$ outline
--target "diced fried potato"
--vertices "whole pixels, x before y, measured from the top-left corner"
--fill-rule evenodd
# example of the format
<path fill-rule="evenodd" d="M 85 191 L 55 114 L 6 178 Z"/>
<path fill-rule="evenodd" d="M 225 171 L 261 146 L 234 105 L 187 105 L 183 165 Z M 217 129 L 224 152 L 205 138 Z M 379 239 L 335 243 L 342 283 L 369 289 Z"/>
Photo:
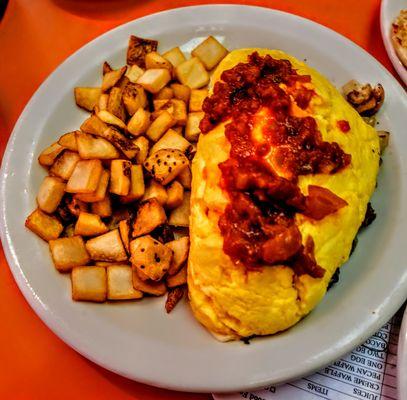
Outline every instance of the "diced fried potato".
<path fill-rule="evenodd" d="M 168 292 L 166 301 L 165 306 L 166 312 L 169 313 L 173 310 L 178 303 L 184 296 L 186 292 L 186 288 L 184 287 L 177 287 L 170 289 Z"/>
<path fill-rule="evenodd" d="M 92 111 L 94 107 L 98 104 L 99 98 L 101 94 L 101 89 L 96 87 L 74 87 L 74 93 L 76 104 L 80 107 L 88 111 Z"/>
<path fill-rule="evenodd" d="M 98 104 L 99 110 L 107 110 L 108 103 L 109 99 L 109 94 L 101 94 L 100 98 L 99 96 L 99 100 Z"/>
<path fill-rule="evenodd" d="M 173 66 L 168 60 L 161 56 L 158 52 L 154 51 L 151 52 L 147 54 L 146 55 L 145 60 L 145 64 L 147 69 L 159 69 L 164 68 L 170 70 L 168 71 L 172 71 Z"/>
<path fill-rule="evenodd" d="M 149 280 L 142 280 L 139 275 L 137 268 L 133 267 L 132 270 L 133 286 L 136 290 L 140 290 L 144 293 L 146 293 L 157 296 L 163 296 L 166 292 L 166 287 L 165 283 L 161 282 L 156 282 Z"/>
<path fill-rule="evenodd" d="M 86 250 L 84 242 L 81 236 L 74 236 L 72 237 L 61 238 L 49 241 L 49 246 L 52 258 L 56 269 L 61 272 L 65 272 L 70 271 L 74 267 L 85 265 L 91 260 L 88 253 Z"/>
<path fill-rule="evenodd" d="M 198 112 L 202 111 L 202 108 L 203 102 L 208 95 L 208 90 L 206 89 L 192 89 L 191 92 L 189 103 L 189 110 L 191 113 L 194 112 Z"/>
<path fill-rule="evenodd" d="M 176 132 L 172 129 L 169 129 L 154 145 L 151 149 L 150 153 L 153 154 L 157 151 L 163 149 L 176 149 L 184 153 L 191 145 L 185 138 Z"/>
<path fill-rule="evenodd" d="M 107 292 L 106 270 L 104 267 L 96 266 L 86 266 L 73 268 L 71 275 L 72 291 L 72 299 L 76 301 L 84 301 L 103 302 L 106 300 Z"/>
<path fill-rule="evenodd" d="M 91 210 L 94 214 L 98 215 L 103 218 L 106 217 L 110 217 L 112 214 L 112 209 L 110 196 L 106 195 L 106 197 L 102 200 L 98 202 L 92 203 L 91 204 Z"/>
<path fill-rule="evenodd" d="M 169 219 L 169 224 L 173 226 L 187 227 L 189 226 L 190 206 L 190 192 L 185 192 L 182 204 L 171 212 Z"/>
<path fill-rule="evenodd" d="M 125 265 L 113 265 L 107 267 L 107 298 L 110 300 L 128 300 L 139 299 L 143 297 L 143 293 L 141 291 L 134 289 L 133 285 L 132 276 L 132 270 L 131 266 Z"/>
<path fill-rule="evenodd" d="M 75 197 L 80 200 L 84 202 L 88 202 L 90 203 L 102 201 L 105 198 L 109 181 L 110 175 L 109 171 L 103 170 L 99 181 L 98 186 L 95 192 L 89 193 L 90 194 L 84 193 L 76 194 Z"/>
<path fill-rule="evenodd" d="M 172 99 L 173 107 L 174 105 L 173 117 L 178 125 L 186 125 L 187 117 L 187 109 L 186 104 L 184 101 L 176 99 Z"/>
<path fill-rule="evenodd" d="M 129 254 L 130 252 L 130 228 L 130 219 L 120 220 L 118 227 L 119 231 L 122 241 L 127 253 Z"/>
<path fill-rule="evenodd" d="M 64 147 L 58 143 L 53 143 L 52 145 L 43 150 L 40 154 L 38 158 L 39 163 L 43 166 L 47 167 L 52 165 L 55 161 L 55 159 L 59 156 L 61 152 L 65 150 L 65 147 Z"/>
<path fill-rule="evenodd" d="M 133 223 L 133 229 L 132 236 L 133 238 L 150 233 L 152 231 L 157 227 L 166 222 L 166 216 L 165 212 L 163 208 L 160 204 L 155 197 L 147 200 L 140 203 L 138 211 L 135 219 Z"/>
<path fill-rule="evenodd" d="M 108 141 L 101 137 L 95 137 L 89 134 L 77 131 L 76 136 L 78 150 L 79 154 L 82 159 L 112 159 L 117 158 L 121 155 L 116 148 Z"/>
<path fill-rule="evenodd" d="M 158 93 L 154 95 L 154 99 L 159 100 L 167 100 L 173 98 L 174 96 L 173 90 L 169 87 L 163 87 Z"/>
<path fill-rule="evenodd" d="M 163 206 L 166 204 L 168 196 L 165 187 L 154 180 L 151 180 L 145 191 L 144 195 L 142 199 L 143 201 L 154 198 Z"/>
<path fill-rule="evenodd" d="M 83 212 L 81 212 L 75 225 L 75 234 L 85 236 L 95 236 L 103 234 L 107 232 L 108 230 L 107 226 L 104 224 L 99 215 Z"/>
<path fill-rule="evenodd" d="M 142 68 L 145 68 L 145 56 L 149 53 L 157 50 L 158 42 L 155 40 L 146 39 L 130 35 L 127 53 L 127 64 L 131 66 L 135 64 Z"/>
<path fill-rule="evenodd" d="M 147 157 L 149 150 L 149 143 L 148 139 L 143 136 L 140 136 L 133 141 L 139 149 L 139 152 L 137 156 L 137 164 L 143 164 Z"/>
<path fill-rule="evenodd" d="M 131 165 L 131 172 L 130 187 L 129 192 L 126 196 L 122 196 L 119 200 L 123 203 L 128 203 L 140 199 L 144 195 L 145 191 L 145 186 L 144 181 L 143 170 L 142 165 Z"/>
<path fill-rule="evenodd" d="M 175 126 L 171 128 L 174 131 L 178 134 L 182 136 L 183 135 L 183 131 L 184 127 L 179 125 L 177 126 Z"/>
<path fill-rule="evenodd" d="M 178 174 L 177 179 L 185 189 L 191 189 L 192 174 L 190 169 L 189 167 L 184 169 Z"/>
<path fill-rule="evenodd" d="M 146 134 L 152 141 L 156 141 L 170 128 L 175 125 L 176 121 L 168 111 L 163 111 L 151 124 L 147 130 Z"/>
<path fill-rule="evenodd" d="M 144 72 L 144 70 L 137 65 L 135 64 L 128 68 L 125 75 L 129 80 L 130 82 L 135 83 L 138 79 Z"/>
<path fill-rule="evenodd" d="M 58 176 L 64 180 L 69 180 L 77 164 L 80 160 L 78 153 L 67 150 L 62 153 L 62 155 L 58 157 L 50 169 L 50 175 Z"/>
<path fill-rule="evenodd" d="M 148 104 L 148 100 L 144 89 L 141 85 L 134 83 L 130 83 L 123 89 L 123 101 L 127 111 L 130 116 L 134 115 L 135 112 L 140 108 L 145 108 Z"/>
<path fill-rule="evenodd" d="M 165 245 L 171 249 L 173 253 L 173 257 L 168 271 L 168 275 L 174 275 L 178 273 L 182 266 L 188 258 L 189 248 L 189 237 L 185 236 L 167 243 Z"/>
<path fill-rule="evenodd" d="M 153 104 L 155 112 L 155 116 L 161 115 L 157 112 L 159 111 L 163 111 L 165 110 L 172 114 L 174 110 L 173 105 L 170 99 L 155 99 L 154 101 L 153 99 Z"/>
<path fill-rule="evenodd" d="M 120 206 L 116 205 L 109 220 L 108 225 L 109 229 L 112 230 L 118 228 L 120 221 L 127 219 L 129 219 L 133 220 L 135 211 L 132 207 Z"/>
<path fill-rule="evenodd" d="M 143 74 L 137 81 L 137 83 L 144 87 L 145 90 L 152 93 L 158 93 L 171 79 L 171 74 L 169 70 L 164 68 L 158 69 L 152 69 L 146 70 Z"/>
<path fill-rule="evenodd" d="M 102 75 L 104 75 L 109 72 L 113 71 L 112 67 L 110 65 L 107 61 L 105 61 L 102 66 Z"/>
<path fill-rule="evenodd" d="M 100 261 L 95 261 L 94 264 L 96 266 L 107 267 L 120 265 L 124 265 L 130 267 L 131 267 L 130 263 L 125 262 L 121 263 L 114 262 Z"/>
<path fill-rule="evenodd" d="M 128 122 L 127 129 L 131 134 L 137 136 L 146 132 L 148 129 L 150 125 L 150 113 L 146 110 L 142 108 L 139 108 L 134 114 Z"/>
<path fill-rule="evenodd" d="M 104 122 L 110 125 L 112 125 L 122 129 L 126 129 L 126 124 L 119 118 L 109 112 L 110 111 L 104 110 L 102 110 L 97 113 L 97 117 Z"/>
<path fill-rule="evenodd" d="M 130 188 L 131 180 L 130 182 L 131 174 L 131 163 L 126 160 L 116 159 L 111 161 L 111 173 L 110 192 L 115 194 L 124 196 L 128 195 Z"/>
<path fill-rule="evenodd" d="M 77 198 L 70 195 L 66 195 L 63 200 L 63 201 L 67 208 L 69 213 L 73 216 L 75 217 L 79 217 L 80 212 L 87 212 L 88 210 L 88 204 L 82 201 Z"/>
<path fill-rule="evenodd" d="M 108 125 L 99 119 L 96 115 L 92 115 L 92 116 L 85 120 L 82 124 L 80 128 L 80 130 L 86 133 L 93 134 L 100 136 L 102 135 L 104 131 L 108 128 Z"/>
<path fill-rule="evenodd" d="M 169 183 L 185 168 L 189 165 L 189 161 L 186 157 L 181 151 L 173 149 L 162 149 L 155 152 L 155 153 L 148 157 L 144 164 L 145 169 L 148 171 L 155 180 L 163 185 L 167 185 Z"/>
<path fill-rule="evenodd" d="M 126 261 L 128 258 L 120 236 L 119 230 L 116 229 L 104 234 L 93 238 L 87 241 L 85 245 L 88 252 L 93 260 L 98 261 L 112 261 L 119 262 Z"/>
<path fill-rule="evenodd" d="M 177 181 L 173 181 L 167 188 L 167 203 L 166 201 L 165 207 L 169 209 L 173 209 L 176 208 L 181 205 L 183 200 L 184 190 L 183 186 Z"/>
<path fill-rule="evenodd" d="M 66 192 L 71 193 L 90 193 L 95 192 L 98 187 L 99 182 L 103 169 L 101 161 L 97 159 L 98 160 L 82 160 L 77 163 L 74 170 L 67 183 L 66 188 Z"/>
<path fill-rule="evenodd" d="M 173 90 L 174 96 L 175 98 L 184 101 L 187 105 L 188 103 L 190 98 L 190 94 L 191 90 L 188 86 L 177 83 L 173 83 L 172 85 L 171 83 L 171 89 Z"/>
<path fill-rule="evenodd" d="M 119 81 L 125 73 L 128 67 L 124 66 L 123 67 L 117 70 L 113 70 L 108 72 L 104 74 L 101 89 L 103 93 L 106 92 L 118 83 Z"/>
<path fill-rule="evenodd" d="M 123 75 L 119 81 L 118 81 L 114 87 L 121 89 L 119 90 L 124 90 L 125 87 L 129 84 L 130 84 L 130 81 L 127 76 Z"/>
<path fill-rule="evenodd" d="M 199 125 L 201 121 L 204 116 L 204 112 L 192 112 L 194 113 L 189 113 L 188 116 L 185 131 L 185 136 L 187 140 L 192 141 L 197 141 L 201 132 Z"/>
<path fill-rule="evenodd" d="M 186 58 L 182 51 L 181 51 L 179 47 L 174 47 L 162 55 L 165 59 L 171 63 L 173 67 L 176 67 L 185 61 L 186 61 Z"/>
<path fill-rule="evenodd" d="M 55 239 L 59 237 L 63 230 L 63 226 L 56 217 L 49 215 L 45 213 L 39 209 L 36 209 L 28 216 L 25 222 L 25 226 L 44 240 L 49 241 Z"/>
<path fill-rule="evenodd" d="M 80 132 L 78 131 L 72 131 L 74 132 L 69 132 L 63 135 L 59 138 L 58 143 L 62 146 L 72 151 L 77 151 L 76 132 Z"/>
<path fill-rule="evenodd" d="M 109 112 L 118 118 L 122 121 L 125 121 L 126 117 L 126 114 L 124 106 L 122 99 L 123 95 L 123 91 L 119 88 L 117 87 L 113 87 L 110 92 L 109 95 L 106 110 L 100 110 L 103 111 L 107 111 Z"/>
<path fill-rule="evenodd" d="M 130 242 L 130 252 L 131 256 L 130 260 L 133 266 L 139 270 L 148 279 L 155 281 L 161 280 L 168 270 L 172 259 L 172 253 L 171 249 L 162 244 L 148 235 L 135 239 Z"/>
<path fill-rule="evenodd" d="M 64 194 L 65 190 L 65 184 L 60 178 L 56 177 L 46 176 L 43 181 L 38 192 L 37 199 L 37 203 L 39 208 L 43 211 L 48 213 L 52 213 L 56 210 L 60 203 Z"/>
<path fill-rule="evenodd" d="M 188 86 L 192 89 L 197 89 L 207 85 L 209 82 L 209 75 L 206 70 L 204 66 L 201 62 L 196 56 L 186 61 L 176 67 L 175 72 L 177 79 L 183 84 Z"/>
<path fill-rule="evenodd" d="M 209 36 L 208 38 L 191 51 L 191 55 L 199 58 L 204 65 L 207 70 L 211 70 L 228 54 L 228 50 L 217 40 L 213 36 Z"/>
<path fill-rule="evenodd" d="M 186 265 L 180 269 L 175 275 L 169 276 L 167 278 L 167 285 L 170 289 L 171 288 L 183 285 L 187 283 L 187 267 Z"/>

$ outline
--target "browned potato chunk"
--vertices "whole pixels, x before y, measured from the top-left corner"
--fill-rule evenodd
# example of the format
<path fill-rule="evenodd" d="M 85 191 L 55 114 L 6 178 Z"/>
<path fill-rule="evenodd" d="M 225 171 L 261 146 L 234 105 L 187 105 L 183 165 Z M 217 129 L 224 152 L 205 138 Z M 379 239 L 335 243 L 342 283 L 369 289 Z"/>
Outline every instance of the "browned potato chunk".
<path fill-rule="evenodd" d="M 183 131 L 184 127 L 182 126 L 177 126 L 170 128 L 175 131 L 178 134 L 182 136 L 183 135 Z"/>
<path fill-rule="evenodd" d="M 145 108 L 148 104 L 148 100 L 144 89 L 140 84 L 130 83 L 125 86 L 123 93 L 123 101 L 127 111 L 130 116 L 134 115 L 135 112 L 140 108 Z"/>
<path fill-rule="evenodd" d="M 186 292 L 186 288 L 184 287 L 176 287 L 169 290 L 168 293 L 165 305 L 166 312 L 169 313 L 173 310 L 178 303 L 183 297 Z"/>
<path fill-rule="evenodd" d="M 201 62 L 196 56 L 186 61 L 176 67 L 175 71 L 177 79 L 183 84 L 188 86 L 192 89 L 197 89 L 207 85 L 209 82 L 209 75 L 206 70 L 204 66 Z"/>
<path fill-rule="evenodd" d="M 80 159 L 78 153 L 66 150 L 62 154 L 62 155 L 57 158 L 55 162 L 52 166 L 50 170 L 50 175 L 58 176 L 64 180 L 69 180 L 76 166 Z"/>
<path fill-rule="evenodd" d="M 89 134 L 77 131 L 76 136 L 77 145 L 79 154 L 82 159 L 112 159 L 117 158 L 121 155 L 116 148 L 108 141 L 101 137 L 95 137 Z"/>
<path fill-rule="evenodd" d="M 168 129 L 175 125 L 176 121 L 170 113 L 164 110 L 150 125 L 146 132 L 147 137 L 153 141 L 157 141 Z"/>
<path fill-rule="evenodd" d="M 135 64 L 128 68 L 125 75 L 129 80 L 132 83 L 136 83 L 136 82 L 140 76 L 144 73 L 144 70 L 137 65 Z"/>
<path fill-rule="evenodd" d="M 125 73 L 127 68 L 128 67 L 124 66 L 123 67 L 117 70 L 113 70 L 108 72 L 104 74 L 101 88 L 102 92 L 106 92 L 118 83 L 119 81 Z"/>
<path fill-rule="evenodd" d="M 128 195 L 130 189 L 131 167 L 132 164 L 127 160 L 115 159 L 117 160 L 112 160 L 111 165 L 111 173 L 110 192 L 119 195 Z"/>
<path fill-rule="evenodd" d="M 168 197 L 167 192 L 164 186 L 163 186 L 154 180 L 151 180 L 145 191 L 144 195 L 142 199 L 143 201 L 154 198 L 163 206 L 167 203 L 167 199 Z"/>
<path fill-rule="evenodd" d="M 87 193 L 76 194 L 75 197 L 80 200 L 84 202 L 88 202 L 90 203 L 102 201 L 105 198 L 109 182 L 110 174 L 107 170 L 103 170 L 99 182 L 98 186 L 95 192 L 87 194 Z"/>
<path fill-rule="evenodd" d="M 121 265 L 131 267 L 130 263 L 124 263 L 111 262 L 101 261 L 95 261 L 94 264 L 96 266 L 108 267 L 113 266 Z"/>
<path fill-rule="evenodd" d="M 49 241 L 55 239 L 59 237 L 63 230 L 63 226 L 56 217 L 48 215 L 40 210 L 41 209 L 36 209 L 28 216 L 25 222 L 25 226 L 44 240 Z"/>
<path fill-rule="evenodd" d="M 84 211 L 85 212 L 89 211 L 88 210 L 88 204 L 82 201 L 75 197 L 68 195 L 64 197 L 63 202 L 63 206 L 66 206 L 70 214 L 71 214 L 76 217 L 79 217 L 80 212 Z"/>
<path fill-rule="evenodd" d="M 161 149 L 153 154 L 145 161 L 144 166 L 145 168 L 151 175 L 155 180 L 163 185 L 170 183 L 181 171 L 189 165 L 189 161 L 186 157 L 181 151 L 173 149 Z"/>
<path fill-rule="evenodd" d="M 124 107 L 122 99 L 123 97 L 123 92 L 120 88 L 116 87 L 113 87 L 110 92 L 109 95 L 106 110 L 117 117 L 118 118 L 122 121 L 125 121 L 126 117 L 126 113 Z"/>
<path fill-rule="evenodd" d="M 140 199 L 144 195 L 145 191 L 145 186 L 144 181 L 143 170 L 142 165 L 131 165 L 131 171 L 130 186 L 129 193 L 125 196 L 120 197 L 120 201 L 124 203 L 128 203 Z"/>
<path fill-rule="evenodd" d="M 162 113 L 158 111 L 163 111 L 165 110 L 171 114 L 173 114 L 174 110 L 173 104 L 170 100 L 172 99 L 155 99 L 154 101 L 153 99 L 154 111 L 154 116 L 158 116 Z"/>
<path fill-rule="evenodd" d="M 62 146 L 72 151 L 77 151 L 76 133 L 80 131 L 72 131 L 74 132 L 69 132 L 63 135 L 59 138 L 58 143 Z"/>
<path fill-rule="evenodd" d="M 188 86 L 177 83 L 173 83 L 172 85 L 171 83 L 171 89 L 173 90 L 174 96 L 175 98 L 184 101 L 187 105 L 188 103 L 190 98 L 190 94 L 191 90 Z"/>
<path fill-rule="evenodd" d="M 154 95 L 154 99 L 159 100 L 167 100 L 173 98 L 174 96 L 173 90 L 169 87 L 164 87 L 164 88 L 160 90 L 157 94 Z"/>
<path fill-rule="evenodd" d="M 173 113 L 172 115 L 178 125 L 185 125 L 187 120 L 187 109 L 186 104 L 184 101 L 176 99 L 171 99 L 170 101 L 172 102 L 173 106 Z"/>
<path fill-rule="evenodd" d="M 130 35 L 127 53 L 127 64 L 131 66 L 135 64 L 142 68 L 145 68 L 145 56 L 149 53 L 157 50 L 158 42 L 155 40 L 146 39 Z"/>
<path fill-rule="evenodd" d="M 207 39 L 200 44 L 191 52 L 192 56 L 199 58 L 204 65 L 207 70 L 211 70 L 228 54 L 228 50 L 217 40 L 213 36 L 209 36 Z"/>
<path fill-rule="evenodd" d="M 134 114 L 128 122 L 127 129 L 131 134 L 137 136 L 146 132 L 151 124 L 149 111 L 146 110 L 142 108 L 139 108 Z"/>
<path fill-rule="evenodd" d="M 90 255 L 93 260 L 98 261 L 112 261 L 119 262 L 126 261 L 128 258 L 120 236 L 119 230 L 116 229 L 109 232 L 91 239 L 86 242 L 86 248 Z"/>
<path fill-rule="evenodd" d="M 137 83 L 144 87 L 145 90 L 152 93 L 158 93 L 171 79 L 171 74 L 169 70 L 164 68 L 158 69 L 152 69 L 146 70 L 143 74 L 137 81 Z"/>
<path fill-rule="evenodd" d="M 165 283 L 161 282 L 156 282 L 149 280 L 142 280 L 139 275 L 138 273 L 138 269 L 134 267 L 132 269 L 133 287 L 138 290 L 143 291 L 141 292 L 146 293 L 157 296 L 161 296 L 165 294 L 166 292 L 166 287 Z"/>
<path fill-rule="evenodd" d="M 182 204 L 184 192 L 184 189 L 182 185 L 177 181 L 173 181 L 167 188 L 167 200 L 165 206 L 169 209 L 173 209 L 178 207 Z"/>
<path fill-rule="evenodd" d="M 104 138 L 110 142 L 124 154 L 130 160 L 136 159 L 139 150 L 137 146 L 128 138 L 122 134 L 116 129 L 111 126 L 102 133 L 97 135 Z"/>
<path fill-rule="evenodd" d="M 125 265 L 113 265 L 107 267 L 107 298 L 110 300 L 128 300 L 139 299 L 143 297 L 143 293 L 141 291 L 134 289 L 133 285 L 132 276 L 132 270 L 131 266 Z"/>
<path fill-rule="evenodd" d="M 192 174 L 190 169 L 189 167 L 184 169 L 178 174 L 177 179 L 185 189 L 191 189 Z"/>
<path fill-rule="evenodd" d="M 155 51 L 148 53 L 145 58 L 145 64 L 147 69 L 159 69 L 163 68 L 167 69 L 171 72 L 173 67 L 171 63 L 163 57 L 158 53 L 158 52 Z"/>
<path fill-rule="evenodd" d="M 116 126 L 117 127 L 121 129 L 126 129 L 126 125 L 122 120 L 106 110 L 102 110 L 97 113 L 97 117 L 104 122 L 110 125 Z"/>
<path fill-rule="evenodd" d="M 173 253 L 173 257 L 168 271 L 168 275 L 173 275 L 177 274 L 180 269 L 187 259 L 189 251 L 189 237 L 185 236 L 167 243 L 165 245 L 171 249 Z"/>
<path fill-rule="evenodd" d="M 141 203 L 137 212 L 137 214 L 133 224 L 133 230 L 132 234 L 133 238 L 149 233 L 159 226 L 166 222 L 166 216 L 165 212 L 163 208 L 155 198 L 152 198 Z"/>
<path fill-rule="evenodd" d="M 65 147 L 64 147 L 58 143 L 55 143 L 43 150 L 40 154 L 38 158 L 39 163 L 43 166 L 47 167 L 53 165 L 53 164 L 58 156 L 59 156 L 61 152 L 65 150 Z"/>
<path fill-rule="evenodd" d="M 146 159 L 148 155 L 149 149 L 149 142 L 147 138 L 143 136 L 140 136 L 133 140 L 133 143 L 139 148 L 139 152 L 137 156 L 137 164 L 143 164 Z"/>
<path fill-rule="evenodd" d="M 94 107 L 98 104 L 99 98 L 101 94 L 101 89 L 94 87 L 75 87 L 74 92 L 76 104 L 80 107 L 88 111 L 92 111 Z"/>
<path fill-rule="evenodd" d="M 107 61 L 105 61 L 102 66 L 102 75 L 104 75 L 109 72 L 113 71 L 112 67 L 110 65 Z"/>
<path fill-rule="evenodd" d="M 74 236 L 72 237 L 61 238 L 54 240 L 50 240 L 49 245 L 51 253 L 52 258 L 55 266 L 58 271 L 63 272 L 70 271 L 74 267 L 84 265 L 86 265 L 90 260 L 89 254 L 86 250 L 84 242 L 81 236 Z"/>
<path fill-rule="evenodd" d="M 185 138 L 172 129 L 169 129 L 154 145 L 151 149 L 150 153 L 153 154 L 159 150 L 164 149 L 176 149 L 184 153 L 191 145 Z"/>
<path fill-rule="evenodd" d="M 208 90 L 206 89 L 192 89 L 191 92 L 189 103 L 189 110 L 191 113 L 194 112 L 198 112 L 202 111 L 202 106 L 203 102 L 208 95 Z"/>
<path fill-rule="evenodd" d="M 40 187 L 37 197 L 37 203 L 40 209 L 48 213 L 53 213 L 57 208 L 64 194 L 65 188 L 65 184 L 60 178 L 48 176 L 44 178 L 44 179 Z"/>
<path fill-rule="evenodd" d="M 90 193 L 95 192 L 98 186 L 103 169 L 102 164 L 100 160 L 80 160 L 76 165 L 74 170 L 67 183 L 66 188 L 66 192 L 71 193 Z"/>
<path fill-rule="evenodd" d="M 192 141 L 197 141 L 201 132 L 199 125 L 201 121 L 204 116 L 204 112 L 194 112 L 188 114 L 188 117 L 185 130 L 185 136 L 187 140 Z"/>
<path fill-rule="evenodd" d="M 167 286 L 170 288 L 179 286 L 183 285 L 187 283 L 187 266 L 185 265 L 184 267 L 179 270 L 179 272 L 174 275 L 170 276 L 167 277 Z"/>
<path fill-rule="evenodd" d="M 92 116 L 85 120 L 82 124 L 80 128 L 81 131 L 91 134 L 96 134 L 94 135 L 102 136 L 103 132 L 108 128 L 108 125 L 99 119 L 96 115 L 92 115 Z"/>
<path fill-rule="evenodd" d="M 108 230 L 107 226 L 103 223 L 99 215 L 83 212 L 81 212 L 75 225 L 75 235 L 90 236 L 95 236 L 103 234 L 107 232 Z"/>
<path fill-rule="evenodd" d="M 110 217 L 112 214 L 112 209 L 110 196 L 107 195 L 103 200 L 96 202 L 91 204 L 91 209 L 94 214 L 98 215 L 103 218 L 106 217 Z"/>
<path fill-rule="evenodd" d="M 73 268 L 71 276 L 72 290 L 72 298 L 76 301 L 83 301 L 104 302 L 106 299 L 107 291 L 106 270 L 104 267 L 96 266 L 86 266 L 82 267 L 77 267 Z"/>
<path fill-rule="evenodd" d="M 99 96 L 99 100 L 98 104 L 99 110 L 107 110 L 108 103 L 109 99 L 109 94 L 101 94 L 100 98 Z"/>
<path fill-rule="evenodd" d="M 189 225 L 190 207 L 190 192 L 185 192 L 182 204 L 171 212 L 169 219 L 169 224 L 173 226 L 186 227 L 190 226 Z"/>
<path fill-rule="evenodd" d="M 131 256 L 130 261 L 134 267 L 141 271 L 146 278 L 155 281 L 159 281 L 165 275 L 169 268 L 172 257 L 172 251 L 167 247 L 148 235 L 140 237 L 131 241 L 130 246 L 130 250 Z"/>
<path fill-rule="evenodd" d="M 119 231 L 122 241 L 127 253 L 129 254 L 130 252 L 130 219 L 125 219 L 120 221 L 118 227 Z"/>
<path fill-rule="evenodd" d="M 182 51 L 181 51 L 179 47 L 175 47 L 166 52 L 162 55 L 165 59 L 171 63 L 173 67 L 176 67 L 185 61 L 186 61 L 186 58 Z"/>

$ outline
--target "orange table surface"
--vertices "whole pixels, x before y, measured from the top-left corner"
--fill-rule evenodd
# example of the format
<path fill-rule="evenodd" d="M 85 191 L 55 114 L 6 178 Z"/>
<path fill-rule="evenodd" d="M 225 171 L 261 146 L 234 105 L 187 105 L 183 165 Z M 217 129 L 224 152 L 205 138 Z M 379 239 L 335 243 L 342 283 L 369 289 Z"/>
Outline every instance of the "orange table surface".
<path fill-rule="evenodd" d="M 67 57 L 83 45 L 103 33 L 125 22 L 156 12 L 171 8 L 217 2 L 186 0 L 181 1 L 125 0 L 11 0 L 0 26 L 0 153 L 2 157 L 9 136 L 16 121 L 29 99 L 44 79 Z M 92 363 L 67 346 L 45 326 L 28 305 L 14 281 L 2 251 L 0 255 L 0 399 L 170 399 L 210 399 L 211 395 L 172 392 L 143 385 L 118 376 Z M 300 15 L 327 26 L 344 35 L 368 51 L 395 75 L 384 48 L 380 35 L 379 18 L 380 0 L 243 0 L 239 1 L 219 1 L 225 3 L 248 4 L 269 7 Z"/>

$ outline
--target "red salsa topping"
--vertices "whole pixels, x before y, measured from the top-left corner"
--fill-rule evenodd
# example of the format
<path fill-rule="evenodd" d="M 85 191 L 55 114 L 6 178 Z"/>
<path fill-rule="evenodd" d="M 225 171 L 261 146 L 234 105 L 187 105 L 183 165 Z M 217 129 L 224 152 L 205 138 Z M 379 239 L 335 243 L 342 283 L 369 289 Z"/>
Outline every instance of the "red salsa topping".
<path fill-rule="evenodd" d="M 268 56 L 262 57 L 256 52 L 250 55 L 247 63 L 240 63 L 231 69 L 223 72 L 220 81 L 215 84 L 212 96 L 204 100 L 203 109 L 205 115 L 200 125 L 201 131 L 206 134 L 219 123 L 230 120 L 225 127 L 225 134 L 231 146 L 229 159 L 218 165 L 222 173 L 221 187 L 228 193 L 230 200 L 219 220 L 219 227 L 224 240 L 223 249 L 235 263 L 240 263 L 249 268 L 281 264 L 290 266 L 297 275 L 308 274 L 316 278 L 324 276 L 324 270 L 315 262 L 313 241 L 311 237 L 305 238 L 305 246 L 295 220 L 295 214 L 300 213 L 312 219 L 319 220 L 345 206 L 346 202 L 327 189 L 316 186 L 309 186 L 307 196 L 303 195 L 298 186 L 298 176 L 319 173 L 332 174 L 347 166 L 352 158 L 344 153 L 338 144 L 323 141 L 315 120 L 310 116 L 294 116 L 292 110 L 293 106 L 306 111 L 315 92 L 310 88 L 311 76 L 299 75 L 288 60 L 278 60 Z M 256 124 L 256 116 L 261 122 L 261 138 L 254 137 L 253 128 Z"/>
<path fill-rule="evenodd" d="M 350 130 L 350 126 L 348 121 L 344 120 L 339 120 L 338 122 L 337 120 L 337 125 L 340 130 L 345 133 L 349 132 Z"/>

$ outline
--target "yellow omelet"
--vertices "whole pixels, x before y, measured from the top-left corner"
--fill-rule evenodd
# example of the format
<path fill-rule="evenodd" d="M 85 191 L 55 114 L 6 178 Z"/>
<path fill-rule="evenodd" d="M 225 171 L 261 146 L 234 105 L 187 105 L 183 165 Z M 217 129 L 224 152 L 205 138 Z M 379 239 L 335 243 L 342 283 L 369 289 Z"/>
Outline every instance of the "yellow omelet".
<path fill-rule="evenodd" d="M 310 235 L 314 241 L 314 253 L 316 261 L 325 271 L 323 278 L 313 278 L 308 275 L 295 275 L 292 268 L 283 265 L 265 266 L 258 270 L 247 270 L 245 266 L 235 264 L 223 251 L 223 238 L 217 223 L 228 202 L 228 195 L 220 187 L 221 172 L 217 164 L 229 159 L 230 145 L 224 134 L 225 123 L 218 124 L 213 130 L 200 136 L 196 155 L 192 165 L 192 174 L 190 236 L 191 240 L 188 269 L 188 282 L 190 303 L 196 318 L 220 340 L 231 340 L 254 335 L 268 335 L 287 329 L 295 324 L 312 310 L 321 300 L 326 292 L 328 284 L 335 270 L 348 259 L 353 241 L 364 218 L 369 200 L 374 190 L 379 167 L 379 142 L 377 134 L 344 99 L 335 87 L 321 74 L 295 58 L 279 50 L 255 49 L 234 50 L 219 64 L 212 78 L 212 86 L 220 77 L 222 72 L 230 69 L 240 62 L 246 62 L 249 55 L 256 51 L 262 56 L 269 55 L 276 59 L 288 59 L 300 75 L 310 75 L 315 94 L 309 107 L 325 142 L 337 142 L 344 152 L 351 155 L 351 164 L 334 174 L 300 175 L 298 185 L 303 194 L 307 195 L 308 185 L 316 185 L 326 188 L 346 201 L 348 205 L 318 221 L 296 214 L 295 220 L 303 239 Z M 345 134 L 337 126 L 337 120 L 347 120 L 351 130 Z M 261 116 L 255 122 L 261 124 Z"/>

